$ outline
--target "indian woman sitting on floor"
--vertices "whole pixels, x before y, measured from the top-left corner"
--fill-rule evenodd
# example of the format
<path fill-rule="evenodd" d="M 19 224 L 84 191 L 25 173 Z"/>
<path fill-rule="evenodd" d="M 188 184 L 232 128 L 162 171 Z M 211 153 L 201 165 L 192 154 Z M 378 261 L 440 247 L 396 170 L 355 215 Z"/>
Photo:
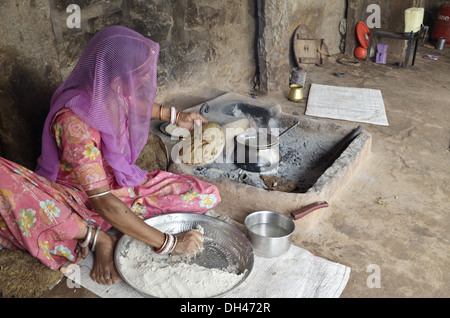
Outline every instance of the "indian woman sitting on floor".
<path fill-rule="evenodd" d="M 193 129 L 194 125 L 207 122 L 200 114 L 179 112 L 155 103 L 157 66 L 159 45 L 132 30 L 118 26 L 110 26 L 101 30 L 91 39 L 70 75 L 54 93 L 49 113 L 45 122 L 42 139 L 42 152 L 35 172 L 0 157 L 0 243 L 3 247 L 27 251 L 51 269 L 57 270 L 67 263 L 77 263 L 92 250 L 96 254 L 90 277 L 99 284 L 115 284 L 121 279 L 114 265 L 113 254 L 117 238 L 106 231 L 112 227 L 153 247 L 157 253 L 188 254 L 192 255 L 202 248 L 203 235 L 191 230 L 176 236 L 164 233 L 146 224 L 144 220 L 155 215 L 176 212 L 204 213 L 218 204 L 220 200 L 218 189 L 213 185 L 188 175 L 176 174 L 160 170 L 149 172 L 142 170 L 134 164 L 147 141 L 151 118 L 169 121 L 183 128 Z"/>

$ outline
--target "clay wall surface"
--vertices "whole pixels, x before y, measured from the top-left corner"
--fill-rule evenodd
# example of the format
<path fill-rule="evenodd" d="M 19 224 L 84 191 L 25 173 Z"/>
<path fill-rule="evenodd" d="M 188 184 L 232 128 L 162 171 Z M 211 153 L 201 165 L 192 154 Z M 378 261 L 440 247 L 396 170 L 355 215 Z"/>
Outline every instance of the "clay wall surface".
<path fill-rule="evenodd" d="M 295 65 L 292 49 L 292 37 L 295 30 L 301 24 L 307 25 L 315 38 L 324 40 L 331 55 L 342 51 L 342 37 L 346 39 L 345 54 L 352 56 L 355 45 L 354 26 L 357 21 L 367 19 L 366 7 L 370 3 L 379 3 L 382 9 L 381 13 L 382 25 L 397 31 L 403 27 L 403 9 L 415 5 L 426 5 L 427 10 L 437 7 L 443 2 L 439 0 L 379 0 L 375 1 L 333 0 L 291 0 L 285 1 L 267 0 L 51 0 L 2 0 L 0 4 L 0 102 L 0 155 L 34 169 L 35 162 L 40 152 L 40 137 L 52 94 L 73 68 L 88 40 L 103 27 L 110 25 L 121 25 L 131 28 L 161 44 L 158 68 L 158 89 L 156 101 L 163 103 L 173 95 L 187 93 L 194 88 L 211 87 L 225 92 L 230 91 L 247 94 L 285 90 L 288 84 L 290 71 Z M 68 23 L 74 11 L 68 10 L 70 5 L 78 5 L 80 9 L 80 27 L 70 27 Z M 347 34 L 343 36 L 340 29 L 340 22 L 347 18 Z M 388 54 L 396 53 L 392 45 Z"/>
<path fill-rule="evenodd" d="M 253 0 L 114 0 L 107 1 L 89 0 L 5 0 L 0 2 L 0 60 L 1 64 L 0 85 L 0 100 L 2 104 L 0 111 L 0 155 L 34 169 L 35 161 L 40 153 L 40 137 L 52 94 L 61 82 L 66 78 L 77 61 L 89 39 L 98 31 L 107 25 L 122 25 L 135 30 L 159 43 L 161 48 L 158 67 L 158 89 L 156 101 L 161 103 L 174 92 L 181 92 L 205 85 L 227 90 L 249 91 L 253 88 L 255 72 L 255 4 Z M 80 27 L 69 27 L 67 22 L 75 22 L 70 17 L 74 10 L 67 10 L 72 3 L 80 7 Z"/>

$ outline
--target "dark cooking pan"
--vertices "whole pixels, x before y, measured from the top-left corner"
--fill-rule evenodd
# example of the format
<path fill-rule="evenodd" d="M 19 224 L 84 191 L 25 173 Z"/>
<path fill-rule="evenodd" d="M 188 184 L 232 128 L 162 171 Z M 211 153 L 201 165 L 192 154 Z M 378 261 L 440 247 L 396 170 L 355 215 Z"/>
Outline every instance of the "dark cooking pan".
<path fill-rule="evenodd" d="M 328 203 L 324 201 L 311 204 L 291 213 L 291 218 L 280 213 L 271 211 L 260 211 L 252 213 L 245 218 L 245 225 L 246 235 L 251 243 L 255 254 L 266 257 L 276 257 L 281 255 L 288 251 L 291 245 L 292 237 L 295 227 L 294 220 L 297 220 L 318 209 L 328 207 Z"/>

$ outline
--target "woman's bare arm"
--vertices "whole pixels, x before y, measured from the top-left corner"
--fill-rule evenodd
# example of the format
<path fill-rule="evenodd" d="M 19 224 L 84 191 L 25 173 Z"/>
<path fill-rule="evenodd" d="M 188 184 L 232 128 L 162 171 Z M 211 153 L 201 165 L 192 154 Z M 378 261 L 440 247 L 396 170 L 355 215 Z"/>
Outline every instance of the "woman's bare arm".
<path fill-rule="evenodd" d="M 153 247 L 158 248 L 164 243 L 164 233 L 148 225 L 132 211 L 128 207 L 125 203 L 111 193 L 102 196 L 91 198 L 90 202 L 96 212 L 115 228 L 121 232 L 141 241 Z M 172 253 L 177 254 L 188 254 L 192 255 L 196 253 L 202 245 L 203 236 L 199 233 L 195 231 L 189 231 L 180 235 L 177 245 Z M 98 194 L 109 190 L 108 186 L 90 191 L 86 191 L 88 195 Z"/>

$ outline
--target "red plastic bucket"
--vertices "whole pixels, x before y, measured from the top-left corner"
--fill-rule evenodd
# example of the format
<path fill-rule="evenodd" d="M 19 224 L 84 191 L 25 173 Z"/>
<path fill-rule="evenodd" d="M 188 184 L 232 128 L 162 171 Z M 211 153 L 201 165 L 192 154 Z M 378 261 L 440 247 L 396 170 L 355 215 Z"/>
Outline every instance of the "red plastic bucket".
<path fill-rule="evenodd" d="M 450 4 L 444 4 L 439 8 L 439 12 L 436 19 L 435 24 L 433 28 L 432 37 L 433 42 L 437 42 L 437 40 L 441 37 L 445 38 L 446 40 L 446 46 L 450 46 Z"/>

